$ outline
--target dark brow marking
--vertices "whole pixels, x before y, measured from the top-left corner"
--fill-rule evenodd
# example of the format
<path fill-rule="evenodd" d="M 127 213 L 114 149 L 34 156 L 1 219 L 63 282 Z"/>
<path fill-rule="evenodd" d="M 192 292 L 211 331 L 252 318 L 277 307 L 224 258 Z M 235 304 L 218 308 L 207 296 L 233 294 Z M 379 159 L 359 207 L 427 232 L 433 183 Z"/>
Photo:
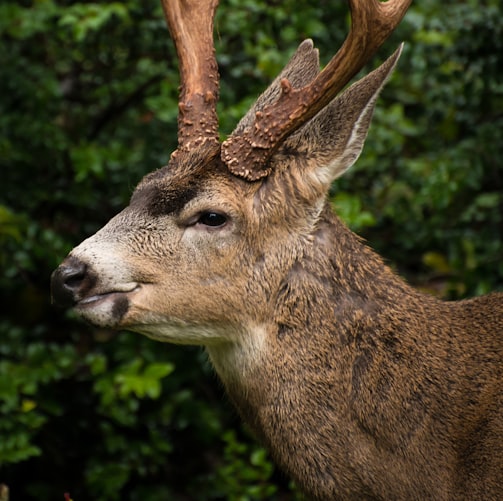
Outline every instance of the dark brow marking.
<path fill-rule="evenodd" d="M 134 192 L 130 206 L 141 206 L 146 208 L 150 216 L 155 217 L 162 215 L 177 214 L 183 209 L 185 205 L 197 195 L 199 188 L 194 184 L 190 183 L 188 186 L 180 188 L 179 185 L 176 190 L 169 187 L 156 185 L 147 185 Z"/>
<path fill-rule="evenodd" d="M 150 216 L 155 217 L 161 215 L 175 214 L 180 212 L 188 202 L 194 198 L 203 189 L 206 180 L 220 171 L 226 171 L 218 156 L 219 148 L 207 145 L 190 152 L 184 152 L 171 159 L 169 165 L 149 174 L 140 182 L 131 199 L 130 205 L 146 208 Z"/>

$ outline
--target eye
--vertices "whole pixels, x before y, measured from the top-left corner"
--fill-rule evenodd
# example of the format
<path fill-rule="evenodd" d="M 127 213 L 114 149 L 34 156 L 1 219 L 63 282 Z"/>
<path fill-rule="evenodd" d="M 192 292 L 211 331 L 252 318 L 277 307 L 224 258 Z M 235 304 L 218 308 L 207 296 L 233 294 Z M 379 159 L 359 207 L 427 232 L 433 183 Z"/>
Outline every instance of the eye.
<path fill-rule="evenodd" d="M 227 218 L 225 215 L 215 212 L 208 211 L 201 214 L 198 219 L 196 223 L 211 227 L 218 227 L 222 226 L 227 222 Z"/>

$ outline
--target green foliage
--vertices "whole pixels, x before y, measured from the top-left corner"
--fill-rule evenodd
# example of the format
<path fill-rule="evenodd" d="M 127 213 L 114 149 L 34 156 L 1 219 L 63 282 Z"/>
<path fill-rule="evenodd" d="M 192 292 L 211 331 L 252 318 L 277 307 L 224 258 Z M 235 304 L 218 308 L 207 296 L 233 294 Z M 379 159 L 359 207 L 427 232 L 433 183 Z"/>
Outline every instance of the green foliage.
<path fill-rule="evenodd" d="M 368 225 L 362 232 L 382 254 L 393 261 L 409 280 L 435 293 L 452 299 L 503 288 L 503 170 L 502 165 L 503 145 L 499 138 L 503 129 L 502 29 L 501 4 L 491 1 L 483 6 L 469 2 L 430 2 L 412 6 L 399 30 L 414 34 L 406 45 L 396 74 L 384 91 L 362 156 L 352 171 L 338 183 L 335 199 L 342 194 L 365 198 L 361 208 L 375 217 L 375 224 Z M 356 228 L 362 227 L 351 213 L 348 222 Z"/>
<path fill-rule="evenodd" d="M 137 335 L 96 330 L 51 307 L 48 288 L 50 274 L 68 251 L 126 205 L 132 190 L 142 175 L 165 164 L 176 143 L 177 66 L 158 0 L 113 2 L 57 0 L 4 0 L 0 5 L 0 186 L 0 483 L 9 483 L 13 499 L 61 500 L 66 491 L 76 500 L 219 500 L 300 499 L 263 451 L 243 430 L 200 350 L 160 345 Z M 503 288 L 503 141 L 503 20 L 501 2 L 426 0 L 415 4 L 380 55 L 389 54 L 402 39 L 406 43 L 399 67 L 380 99 L 364 153 L 354 168 L 334 185 L 332 202 L 338 213 L 413 282 L 444 297 L 461 297 Z M 337 50 L 349 25 L 344 2 L 222 0 L 217 19 L 217 47 L 222 83 L 219 107 L 223 134 L 229 133 L 260 91 L 273 79 L 301 39 L 313 37 L 324 63 Z"/>
<path fill-rule="evenodd" d="M 254 445 L 241 442 L 237 440 L 235 432 L 231 430 L 224 433 L 223 438 L 225 445 L 223 457 L 225 462 L 216 472 L 216 488 L 220 491 L 220 495 L 231 501 L 250 501 L 256 499 L 271 499 L 278 489 L 270 481 L 273 471 L 272 465 L 269 461 L 265 450 Z"/>

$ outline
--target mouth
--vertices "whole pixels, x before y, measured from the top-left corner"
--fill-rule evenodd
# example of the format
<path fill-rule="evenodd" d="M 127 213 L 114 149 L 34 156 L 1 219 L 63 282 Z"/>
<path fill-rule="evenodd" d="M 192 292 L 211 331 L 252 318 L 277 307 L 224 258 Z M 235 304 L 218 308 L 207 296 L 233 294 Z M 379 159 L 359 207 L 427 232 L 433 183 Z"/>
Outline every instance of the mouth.
<path fill-rule="evenodd" d="M 92 295 L 81 299 L 75 304 L 74 309 L 76 313 L 95 325 L 105 327 L 117 327 L 129 309 L 131 295 L 139 291 L 142 287 L 138 284 L 128 284 L 119 290 L 114 290 Z"/>
<path fill-rule="evenodd" d="M 77 302 L 76 307 L 81 307 L 92 306 L 101 301 L 111 300 L 122 295 L 126 295 L 136 291 L 140 289 L 140 285 L 135 284 L 134 286 L 128 289 L 122 290 L 115 290 L 103 293 L 93 295 L 89 297 L 84 298 Z"/>

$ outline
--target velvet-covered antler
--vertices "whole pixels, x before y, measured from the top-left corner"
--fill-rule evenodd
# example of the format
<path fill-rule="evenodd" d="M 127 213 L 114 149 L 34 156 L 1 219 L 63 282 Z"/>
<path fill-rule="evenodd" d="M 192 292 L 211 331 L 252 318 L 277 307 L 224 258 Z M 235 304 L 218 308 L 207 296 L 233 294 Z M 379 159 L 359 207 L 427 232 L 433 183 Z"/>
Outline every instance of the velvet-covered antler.
<path fill-rule="evenodd" d="M 180 73 L 180 89 L 178 127 L 178 150 L 185 150 L 207 141 L 218 142 L 218 119 L 216 111 L 219 89 L 219 78 L 213 40 L 214 15 L 219 0 L 161 0 L 168 26 L 178 54 Z"/>
<path fill-rule="evenodd" d="M 286 78 L 281 81 L 282 91 L 277 101 L 257 113 L 253 125 L 238 135 L 232 135 L 222 144 L 222 158 L 232 173 L 251 181 L 267 176 L 270 172 L 268 160 L 284 140 L 327 105 L 365 64 L 388 37 L 401 20 L 412 0 L 390 0 L 383 2 L 376 0 L 350 0 L 352 24 L 349 34 L 341 48 L 324 69 L 309 85 L 295 90 Z"/>

